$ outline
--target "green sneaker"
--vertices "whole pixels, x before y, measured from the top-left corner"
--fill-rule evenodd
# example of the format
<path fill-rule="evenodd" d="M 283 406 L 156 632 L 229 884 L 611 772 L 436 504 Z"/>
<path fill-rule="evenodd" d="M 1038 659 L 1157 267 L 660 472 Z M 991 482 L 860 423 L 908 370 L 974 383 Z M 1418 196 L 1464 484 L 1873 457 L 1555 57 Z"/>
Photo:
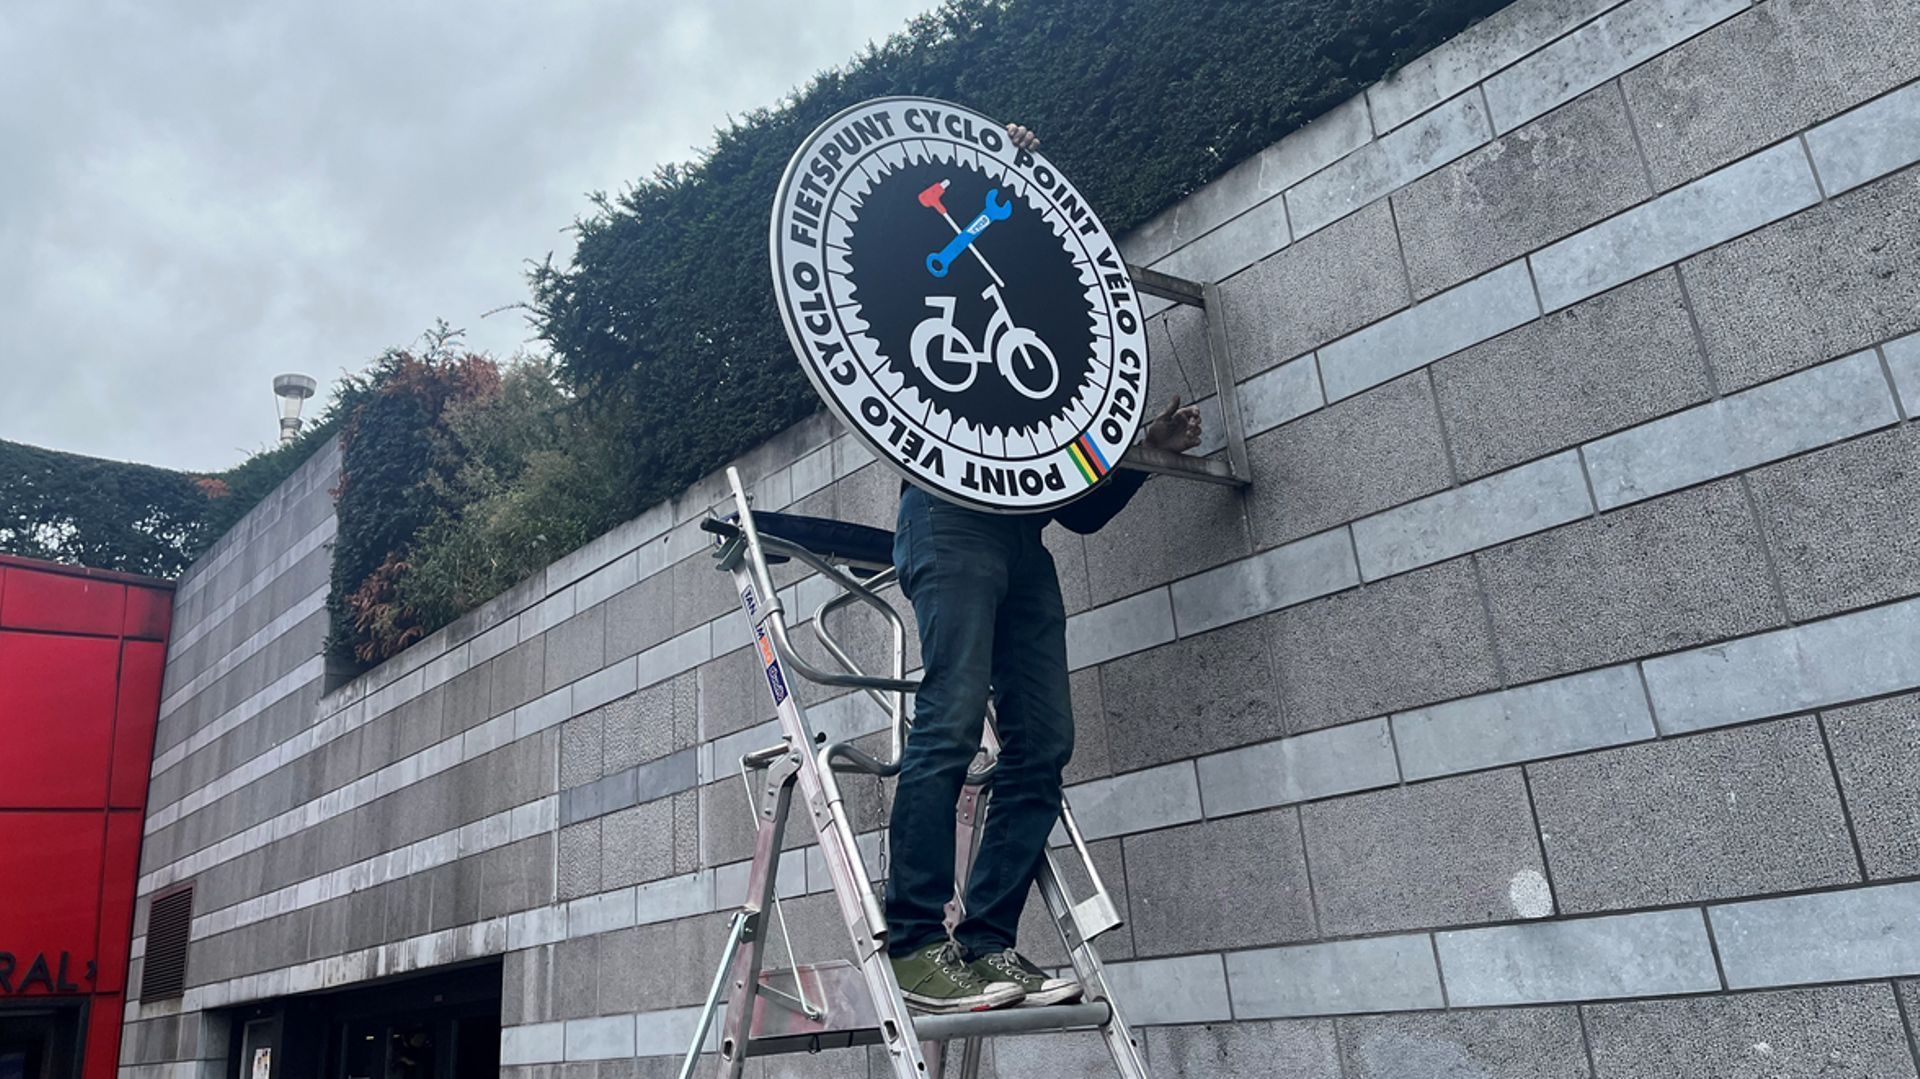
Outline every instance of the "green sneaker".
<path fill-rule="evenodd" d="M 1025 992 L 1024 1005 L 1041 1006 L 1068 1003 L 1078 1000 L 1082 994 L 1081 986 L 1073 979 L 1052 977 L 1014 950 L 1010 948 L 978 958 L 969 967 L 979 979 L 1010 981 L 1020 986 Z"/>
<path fill-rule="evenodd" d="M 958 946 L 950 941 L 938 941 L 905 956 L 891 959 L 894 974 L 908 1005 L 919 1011 L 942 1014 L 982 1011 L 1019 1003 L 1026 995 L 1021 985 L 1003 978 L 987 979 L 978 975 L 962 961 Z"/>

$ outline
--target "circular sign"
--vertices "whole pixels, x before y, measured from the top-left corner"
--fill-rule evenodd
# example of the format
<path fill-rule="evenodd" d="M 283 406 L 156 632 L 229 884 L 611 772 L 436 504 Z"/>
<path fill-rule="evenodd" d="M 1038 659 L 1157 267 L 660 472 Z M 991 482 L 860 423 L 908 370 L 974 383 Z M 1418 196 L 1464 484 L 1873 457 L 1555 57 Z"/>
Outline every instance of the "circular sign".
<path fill-rule="evenodd" d="M 770 248 L 779 306 L 790 337 L 810 379 L 835 412 L 876 454 L 921 487 L 950 501 L 993 512 L 1042 513 L 1085 495 L 1108 475 L 1136 435 L 1147 399 L 1144 320 L 1123 256 L 1079 191 L 1043 156 L 1013 147 L 1002 126 L 973 111 L 930 98 L 883 98 L 860 104 L 828 120 L 805 141 L 788 166 L 774 204 Z"/>

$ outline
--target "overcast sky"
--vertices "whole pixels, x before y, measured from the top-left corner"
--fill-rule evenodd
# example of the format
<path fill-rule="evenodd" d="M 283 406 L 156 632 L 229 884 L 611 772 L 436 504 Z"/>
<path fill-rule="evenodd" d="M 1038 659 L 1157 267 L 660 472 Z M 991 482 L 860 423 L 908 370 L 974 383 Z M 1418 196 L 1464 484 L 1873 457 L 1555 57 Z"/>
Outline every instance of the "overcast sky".
<path fill-rule="evenodd" d="M 7 0 L 0 16 L 0 439 L 197 471 L 225 469 L 276 437 L 271 376 L 291 370 L 318 377 L 324 397 L 342 370 L 358 370 L 387 346 L 409 344 L 438 317 L 468 330 L 468 342 L 504 357 L 530 342 L 523 312 L 481 313 L 528 299 L 524 260 L 571 252 L 567 228 L 594 190 L 616 191 L 660 163 L 688 159 L 730 115 L 775 102 L 785 92 L 900 27 L 934 0 L 538 2 L 76 2 Z"/>

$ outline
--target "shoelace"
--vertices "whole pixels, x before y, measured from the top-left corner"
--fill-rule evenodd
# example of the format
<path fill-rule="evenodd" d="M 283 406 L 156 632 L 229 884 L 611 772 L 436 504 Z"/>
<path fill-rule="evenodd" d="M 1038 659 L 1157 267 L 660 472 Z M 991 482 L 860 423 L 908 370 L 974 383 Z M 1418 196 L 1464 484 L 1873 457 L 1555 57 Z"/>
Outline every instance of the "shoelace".
<path fill-rule="evenodd" d="M 950 941 L 941 947 L 934 960 L 955 980 L 963 982 L 977 980 L 963 960 L 958 944 Z"/>
<path fill-rule="evenodd" d="M 995 953 L 987 958 L 988 964 L 1001 971 L 1017 979 L 1026 979 L 1034 977 L 1034 973 L 1027 970 L 1019 960 L 1016 954 L 1009 950 Z"/>

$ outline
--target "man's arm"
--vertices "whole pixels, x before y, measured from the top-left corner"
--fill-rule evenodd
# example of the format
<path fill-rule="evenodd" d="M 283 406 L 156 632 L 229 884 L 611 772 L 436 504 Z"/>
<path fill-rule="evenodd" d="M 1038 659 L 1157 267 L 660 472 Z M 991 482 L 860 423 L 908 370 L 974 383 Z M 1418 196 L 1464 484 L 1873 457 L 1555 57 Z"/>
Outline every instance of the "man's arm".
<path fill-rule="evenodd" d="M 1053 519 L 1069 530 L 1084 535 L 1098 531 L 1123 509 L 1144 484 L 1149 473 L 1129 470 L 1113 476 L 1096 491 L 1054 512 Z M 1148 426 L 1144 440 L 1149 446 L 1173 452 L 1185 452 L 1197 446 L 1201 438 L 1202 423 L 1198 410 L 1191 406 L 1181 408 L 1181 398 L 1176 395 L 1166 410 Z"/>

